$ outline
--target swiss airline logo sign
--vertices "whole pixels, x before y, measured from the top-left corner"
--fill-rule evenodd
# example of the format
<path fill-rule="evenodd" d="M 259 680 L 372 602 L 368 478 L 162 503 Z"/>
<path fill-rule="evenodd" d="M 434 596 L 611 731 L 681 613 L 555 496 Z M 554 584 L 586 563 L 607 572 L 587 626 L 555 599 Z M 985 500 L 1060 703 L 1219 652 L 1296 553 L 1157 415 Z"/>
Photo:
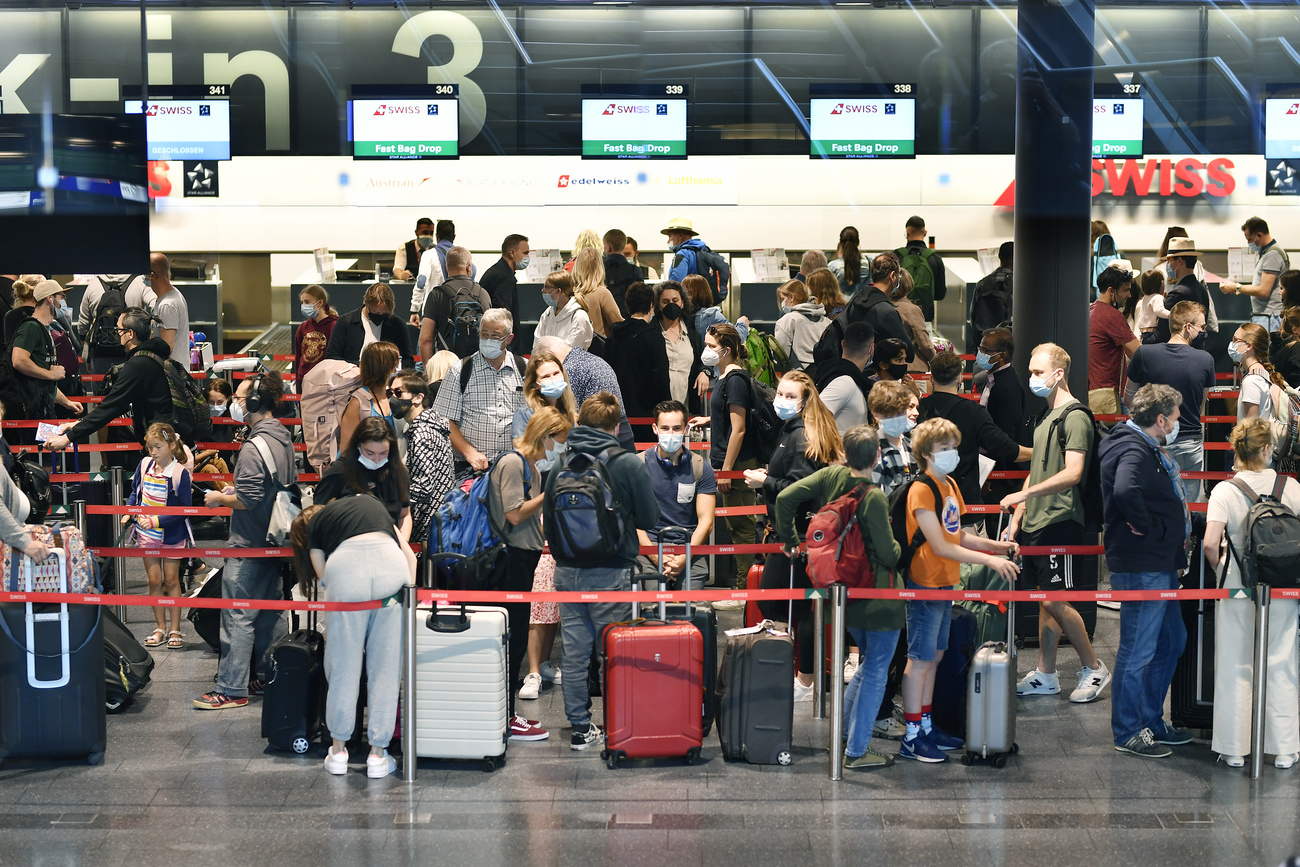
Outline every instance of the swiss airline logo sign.
<path fill-rule="evenodd" d="M 1288 110 L 1286 112 L 1287 115 L 1300 115 L 1300 103 L 1292 103 Z"/>
<path fill-rule="evenodd" d="M 601 113 L 604 116 L 610 116 L 632 114 L 651 114 L 652 111 L 649 105 L 643 104 L 629 104 L 609 103 Z"/>
<path fill-rule="evenodd" d="M 843 103 L 838 103 L 830 112 L 831 115 L 839 115 L 843 114 Z"/>
<path fill-rule="evenodd" d="M 1094 198 L 1106 194 L 1116 197 L 1163 198 L 1175 197 L 1192 198 L 1204 195 L 1219 198 L 1229 197 L 1236 190 L 1237 182 L 1232 172 L 1235 167 L 1233 161 L 1223 157 L 1211 159 L 1207 162 L 1194 157 L 1178 159 L 1093 159 L 1091 191 Z M 1014 208 L 1014 179 L 994 203 L 995 207 Z"/>

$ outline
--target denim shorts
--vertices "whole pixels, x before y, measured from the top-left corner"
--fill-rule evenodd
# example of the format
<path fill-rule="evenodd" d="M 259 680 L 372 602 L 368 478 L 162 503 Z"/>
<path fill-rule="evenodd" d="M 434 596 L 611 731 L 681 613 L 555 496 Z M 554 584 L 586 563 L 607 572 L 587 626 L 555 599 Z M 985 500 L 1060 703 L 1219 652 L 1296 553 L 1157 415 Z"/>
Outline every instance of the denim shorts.
<path fill-rule="evenodd" d="M 952 602 L 945 600 L 907 600 L 906 608 L 907 639 L 908 643 L 907 658 L 922 661 L 934 661 L 937 651 L 947 650 L 952 606 Z M 931 588 L 914 583 L 910 579 L 906 581 L 906 589 L 921 590 L 927 589 L 954 590 L 955 586 Z"/>

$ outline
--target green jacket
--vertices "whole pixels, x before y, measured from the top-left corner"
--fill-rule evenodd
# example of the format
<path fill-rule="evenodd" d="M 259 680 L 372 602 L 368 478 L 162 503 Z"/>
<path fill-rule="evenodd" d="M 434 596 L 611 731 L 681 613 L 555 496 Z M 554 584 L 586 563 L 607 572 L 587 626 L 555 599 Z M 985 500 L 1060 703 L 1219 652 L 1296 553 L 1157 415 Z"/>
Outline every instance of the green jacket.
<path fill-rule="evenodd" d="M 869 480 L 855 477 L 846 466 L 828 466 L 790 485 L 777 496 L 775 507 L 776 529 L 782 544 L 796 544 L 801 541 L 796 528 L 796 518 L 799 514 L 814 511 L 849 492 L 858 484 Z M 900 546 L 893 536 L 889 519 L 887 498 L 879 488 L 872 486 L 863 499 L 858 511 L 858 521 L 870 559 L 875 569 L 874 587 L 903 589 L 902 577 L 893 570 L 901 554 Z M 901 629 L 906 618 L 903 600 L 852 600 L 846 608 L 846 623 L 847 627 L 879 631 Z"/>

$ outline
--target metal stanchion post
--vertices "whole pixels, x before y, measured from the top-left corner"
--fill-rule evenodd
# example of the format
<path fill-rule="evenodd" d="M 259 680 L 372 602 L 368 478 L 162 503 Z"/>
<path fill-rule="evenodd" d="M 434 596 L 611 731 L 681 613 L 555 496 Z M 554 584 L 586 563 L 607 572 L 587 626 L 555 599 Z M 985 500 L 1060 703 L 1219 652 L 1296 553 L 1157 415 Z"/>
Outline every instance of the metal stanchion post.
<path fill-rule="evenodd" d="M 111 470 L 110 476 L 111 504 L 116 505 L 121 505 L 125 502 L 123 472 L 123 468 L 115 465 Z M 126 594 L 125 565 L 125 558 L 117 555 L 114 559 L 114 574 L 116 578 L 116 591 L 120 594 Z M 117 616 L 125 624 L 128 618 L 127 606 L 123 604 L 117 606 Z"/>
<path fill-rule="evenodd" d="M 1255 686 L 1253 697 L 1252 720 L 1251 779 L 1256 781 L 1261 775 L 1264 757 L 1265 713 L 1267 693 L 1268 640 L 1270 588 L 1265 584 L 1258 584 L 1254 589 L 1256 603 L 1254 663 L 1253 671 Z"/>
<path fill-rule="evenodd" d="M 823 719 L 825 715 L 825 644 L 824 640 L 825 630 L 823 621 L 824 613 L 824 603 L 822 597 L 819 593 L 812 599 L 813 665 L 813 696 L 814 702 L 813 719 Z"/>
<path fill-rule="evenodd" d="M 842 778 L 844 745 L 843 736 L 843 703 L 844 693 L 841 678 L 832 678 L 831 692 L 830 751 L 831 760 L 830 779 L 837 782 Z M 844 663 L 844 654 L 845 610 L 847 595 L 847 587 L 842 584 L 836 584 L 831 587 L 832 599 L 832 646 L 831 669 L 832 673 L 842 671 Z"/>
<path fill-rule="evenodd" d="M 403 683 L 401 692 L 402 704 L 402 774 L 404 782 L 411 783 L 415 781 L 417 772 L 415 688 L 416 672 L 416 632 L 417 586 L 406 586 L 403 601 L 403 638 L 404 646 Z"/>
<path fill-rule="evenodd" d="M 86 533 L 86 501 L 82 499 L 74 501 L 74 517 L 75 523 L 84 541 Z"/>

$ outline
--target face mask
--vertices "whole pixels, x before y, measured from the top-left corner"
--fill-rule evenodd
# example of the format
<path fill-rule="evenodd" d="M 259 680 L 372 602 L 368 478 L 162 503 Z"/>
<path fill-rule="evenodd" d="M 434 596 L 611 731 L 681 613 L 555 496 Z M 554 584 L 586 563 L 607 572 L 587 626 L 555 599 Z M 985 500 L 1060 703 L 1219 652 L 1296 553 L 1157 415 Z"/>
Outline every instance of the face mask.
<path fill-rule="evenodd" d="M 65 302 L 61 302 L 57 308 L 57 313 L 69 318 L 72 313 L 71 307 Z"/>
<path fill-rule="evenodd" d="M 661 308 L 661 312 L 665 319 L 669 321 L 675 321 L 679 319 L 683 311 L 683 307 L 675 302 L 670 302 Z"/>
<path fill-rule="evenodd" d="M 479 351 L 487 360 L 494 360 L 501 356 L 503 352 L 503 341 L 489 338 L 480 338 L 479 343 Z"/>
<path fill-rule="evenodd" d="M 568 387 L 567 381 L 561 376 L 555 376 L 543 381 L 539 381 L 539 389 L 542 395 L 549 399 L 557 399 L 563 395 Z"/>
<path fill-rule="evenodd" d="M 547 307 L 553 309 L 557 307 L 558 303 L 557 299 L 553 296 L 549 294 L 543 293 L 544 301 Z"/>
<path fill-rule="evenodd" d="M 895 280 L 891 286 L 890 291 L 891 295 L 899 290 L 901 286 L 901 276 Z"/>
<path fill-rule="evenodd" d="M 682 447 L 684 440 L 683 434 L 677 433 L 664 433 L 659 435 L 658 442 L 661 449 L 665 452 L 671 455 L 676 454 Z"/>
<path fill-rule="evenodd" d="M 1257 253 L 1260 252 L 1261 248 L 1257 243 L 1253 242 L 1248 242 L 1248 250 L 1253 253 Z"/>
<path fill-rule="evenodd" d="M 1172 265 L 1166 264 L 1164 269 L 1166 276 L 1169 281 L 1177 281 L 1177 275 Z"/>
<path fill-rule="evenodd" d="M 1165 434 L 1164 441 L 1166 445 L 1174 443 L 1177 439 L 1179 434 L 1180 424 L 1178 420 L 1175 420 L 1170 431 Z"/>
<path fill-rule="evenodd" d="M 718 352 L 710 348 L 706 348 L 701 354 L 701 362 L 707 366 L 715 367 L 719 364 L 721 359 Z"/>
<path fill-rule="evenodd" d="M 1242 359 L 1243 355 L 1242 351 L 1239 349 L 1239 345 L 1235 343 L 1230 343 L 1227 350 L 1229 356 L 1234 363 L 1240 363 Z"/>
<path fill-rule="evenodd" d="M 314 318 L 316 311 L 314 304 L 302 304 L 300 309 L 304 318 Z"/>
<path fill-rule="evenodd" d="M 799 401 L 787 398 L 780 397 L 776 397 L 773 402 L 773 408 L 779 418 L 783 420 L 789 420 L 798 414 L 799 406 Z"/>
<path fill-rule="evenodd" d="M 1190 345 L 1196 349 L 1202 349 L 1206 339 L 1207 335 L 1205 331 L 1201 331 L 1195 338 L 1191 340 Z"/>
<path fill-rule="evenodd" d="M 1034 395 L 1045 398 L 1050 395 L 1054 387 L 1047 384 L 1047 380 L 1043 377 L 1031 376 L 1029 382 L 1029 388 Z"/>
<path fill-rule="evenodd" d="M 977 350 L 975 361 L 976 367 L 981 370 L 992 370 L 993 364 L 990 355 L 981 350 Z"/>
<path fill-rule="evenodd" d="M 637 264 L 636 257 L 631 257 L 625 256 L 626 261 L 630 264 L 635 266 Z"/>
<path fill-rule="evenodd" d="M 896 380 L 901 379 L 908 373 L 908 367 L 906 363 L 901 364 L 897 363 L 888 363 L 886 367 L 891 377 Z"/>
<path fill-rule="evenodd" d="M 528 266 L 530 262 L 530 256 L 523 256 L 514 266 L 514 270 L 519 271 L 525 270 Z"/>
<path fill-rule="evenodd" d="M 378 328 L 382 328 L 387 322 L 389 318 L 389 314 L 385 313 L 378 313 L 367 311 L 366 315 L 372 325 Z"/>
<path fill-rule="evenodd" d="M 668 247 L 671 252 L 676 252 L 681 245 L 677 243 L 669 242 Z"/>
<path fill-rule="evenodd" d="M 237 399 L 229 402 L 230 417 L 234 420 L 241 423 L 245 422 L 245 410 L 243 404 Z"/>
<path fill-rule="evenodd" d="M 783 302 L 779 306 L 780 312 L 783 314 L 787 314 L 792 310 L 789 304 Z"/>
<path fill-rule="evenodd" d="M 388 463 L 388 458 L 386 457 L 379 461 L 373 461 L 365 456 L 358 454 L 358 462 L 364 467 L 369 470 L 375 471 L 380 469 Z"/>
<path fill-rule="evenodd" d="M 951 474 L 957 467 L 959 463 L 959 457 L 958 452 L 954 449 L 947 449 L 935 452 L 932 456 L 932 462 L 936 471 L 945 475 Z"/>
<path fill-rule="evenodd" d="M 418 246 L 422 249 L 430 249 L 434 244 L 434 240 L 433 236 L 423 235 L 416 238 Z"/>
<path fill-rule="evenodd" d="M 220 416 L 226 411 L 227 405 L 225 404 L 209 404 L 210 414 L 211 416 L 216 417 Z"/>
<path fill-rule="evenodd" d="M 559 462 L 566 450 L 565 443 L 556 443 L 553 448 L 549 448 L 545 449 L 545 460 L 550 467 Z"/>
<path fill-rule="evenodd" d="M 389 402 L 391 410 L 396 417 L 405 417 L 410 411 L 413 403 L 413 399 L 389 398 Z"/>
<path fill-rule="evenodd" d="M 892 417 L 879 420 L 880 431 L 887 437 L 892 438 L 900 437 L 914 428 L 915 423 L 906 415 Z"/>

